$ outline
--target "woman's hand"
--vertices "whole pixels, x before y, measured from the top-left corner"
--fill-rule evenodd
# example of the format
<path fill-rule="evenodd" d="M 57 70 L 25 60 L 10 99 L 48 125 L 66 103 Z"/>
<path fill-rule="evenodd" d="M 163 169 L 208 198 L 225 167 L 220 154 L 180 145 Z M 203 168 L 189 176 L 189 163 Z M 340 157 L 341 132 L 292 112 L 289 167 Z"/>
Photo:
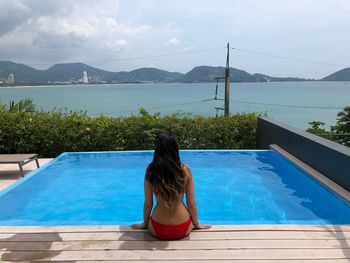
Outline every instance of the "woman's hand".
<path fill-rule="evenodd" d="M 147 229 L 147 226 L 143 223 L 139 223 L 141 224 L 133 224 L 130 226 L 134 229 Z"/>
<path fill-rule="evenodd" d="M 195 225 L 194 226 L 195 231 L 196 230 L 200 230 L 207 229 L 211 228 L 211 225 L 205 224 L 197 224 Z"/>

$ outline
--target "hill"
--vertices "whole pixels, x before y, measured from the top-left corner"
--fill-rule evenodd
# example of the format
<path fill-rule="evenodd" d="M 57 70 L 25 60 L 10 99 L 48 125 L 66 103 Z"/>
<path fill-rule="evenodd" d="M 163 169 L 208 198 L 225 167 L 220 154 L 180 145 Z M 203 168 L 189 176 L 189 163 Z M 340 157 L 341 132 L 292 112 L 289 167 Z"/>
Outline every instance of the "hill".
<path fill-rule="evenodd" d="M 107 71 L 95 68 L 85 64 L 81 63 L 67 63 L 65 64 L 56 64 L 43 72 L 43 79 L 46 81 L 71 81 L 78 80 L 82 78 L 82 72 L 87 71 L 89 76 L 94 79 L 98 79 L 102 80 L 107 78 L 111 78 L 114 73 Z"/>
<path fill-rule="evenodd" d="M 171 72 L 154 68 L 141 68 L 129 72 L 125 75 L 127 76 L 127 80 L 132 82 L 137 81 L 162 82 L 174 82 L 181 78 L 184 74 L 176 72 Z M 121 82 L 125 80 L 125 78 L 120 78 Z"/>
<path fill-rule="evenodd" d="M 338 71 L 326 77 L 321 79 L 323 81 L 350 81 L 350 68 L 345 68 L 343 69 Z"/>
<path fill-rule="evenodd" d="M 154 68 L 142 68 L 128 72 L 112 72 L 103 70 L 81 63 L 72 63 L 56 64 L 46 70 L 38 70 L 23 64 L 20 64 L 7 61 L 0 61 L 0 80 L 6 80 L 9 74 L 13 73 L 15 76 L 15 81 L 18 82 L 37 83 L 44 82 L 64 82 L 79 81 L 82 77 L 83 71 L 87 71 L 90 79 L 96 82 L 102 81 L 111 82 L 174 82 L 181 78 L 184 74 L 176 72 L 170 72 Z"/>
<path fill-rule="evenodd" d="M 225 73 L 225 68 L 223 67 L 201 66 L 194 68 L 183 76 L 180 80 L 180 82 L 214 82 L 216 77 L 223 77 Z M 248 73 L 242 70 L 237 69 L 233 68 L 230 68 L 230 73 L 231 81 L 234 82 L 254 82 L 254 79 L 251 74 Z"/>
<path fill-rule="evenodd" d="M 224 76 L 225 72 L 225 67 L 200 66 L 196 67 L 184 75 L 179 81 L 182 82 L 212 82 L 216 81 L 214 77 L 220 77 Z M 280 77 L 273 77 L 266 75 L 258 73 L 254 74 L 251 74 L 245 71 L 238 69 L 234 68 L 230 68 L 230 82 L 267 82 L 272 81 L 270 82 L 279 81 L 306 81 L 302 78 Z"/>
<path fill-rule="evenodd" d="M 40 80 L 41 78 L 41 71 L 25 65 L 23 64 L 14 63 L 9 61 L 0 61 L 0 79 L 6 80 L 7 79 L 9 74 L 14 73 L 16 78 L 18 76 L 20 77 L 20 81 L 26 81 L 28 82 L 34 80 L 32 79 Z"/>
<path fill-rule="evenodd" d="M 74 63 L 56 64 L 46 70 L 40 70 L 21 64 L 15 63 L 8 61 L 0 61 L 0 80 L 6 80 L 9 74 L 13 73 L 15 76 L 15 82 L 20 83 L 42 83 L 61 82 L 78 83 L 82 78 L 83 71 L 87 71 L 90 82 L 101 83 L 114 83 L 161 82 L 182 82 L 186 83 L 207 82 L 216 82 L 215 78 L 224 76 L 225 67 L 199 66 L 194 68 L 186 74 L 175 72 L 171 72 L 154 68 L 141 68 L 128 72 L 124 71 L 120 72 L 113 72 L 100 69 L 81 63 Z M 280 81 L 305 81 L 305 79 L 299 78 L 287 78 L 273 77 L 259 73 L 251 74 L 243 70 L 234 68 L 230 68 L 231 82 L 257 82 Z"/>

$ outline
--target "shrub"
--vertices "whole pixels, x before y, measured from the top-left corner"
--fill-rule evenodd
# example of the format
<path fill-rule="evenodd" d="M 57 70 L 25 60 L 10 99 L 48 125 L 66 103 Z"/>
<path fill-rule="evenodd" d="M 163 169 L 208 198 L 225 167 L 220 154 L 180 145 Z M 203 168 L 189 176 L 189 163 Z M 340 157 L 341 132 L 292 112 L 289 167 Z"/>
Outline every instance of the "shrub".
<path fill-rule="evenodd" d="M 325 129 L 322 127 L 326 124 L 325 123 L 318 121 L 308 122 L 312 126 L 311 127 L 307 129 L 307 131 L 316 135 L 320 136 L 338 143 L 348 147 L 350 147 L 350 106 L 346 106 L 342 111 L 338 113 L 337 123 L 333 126 L 331 126 L 329 131 Z"/>
<path fill-rule="evenodd" d="M 188 114 L 178 114 L 161 116 L 159 113 L 152 115 L 141 109 L 140 114 L 136 116 L 126 117 L 111 117 L 103 116 L 92 118 L 81 112 L 12 112 L 0 111 L 0 153 L 39 153 L 41 157 L 55 157 L 63 152 L 76 151 L 101 151 L 118 150 L 153 149 L 155 137 L 162 132 L 171 132 L 177 135 L 182 149 L 248 149 L 255 148 L 256 140 L 257 114 L 253 113 L 231 115 L 230 117 L 212 117 L 192 116 Z"/>

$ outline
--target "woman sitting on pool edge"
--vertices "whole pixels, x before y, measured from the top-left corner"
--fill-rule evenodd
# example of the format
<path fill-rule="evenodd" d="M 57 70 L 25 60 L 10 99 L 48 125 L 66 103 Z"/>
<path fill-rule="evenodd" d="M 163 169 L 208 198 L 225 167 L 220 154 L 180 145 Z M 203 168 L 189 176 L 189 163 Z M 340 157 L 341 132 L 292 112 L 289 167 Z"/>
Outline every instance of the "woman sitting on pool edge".
<path fill-rule="evenodd" d="M 168 240 L 180 239 L 190 234 L 193 229 L 207 229 L 211 225 L 199 224 L 196 204 L 194 196 L 194 184 L 192 174 L 189 166 L 181 163 L 179 153 L 179 146 L 175 137 L 171 135 L 163 134 L 157 138 L 153 161 L 147 166 L 144 183 L 144 191 L 145 197 L 143 213 L 144 221 L 140 224 L 135 224 L 131 226 L 135 229 L 149 229 L 150 233 L 159 239 Z M 152 216 L 150 216 L 153 206 L 153 194 L 154 192 L 157 202 L 156 206 L 153 211 Z M 187 209 L 183 202 L 184 193 L 186 195 Z"/>

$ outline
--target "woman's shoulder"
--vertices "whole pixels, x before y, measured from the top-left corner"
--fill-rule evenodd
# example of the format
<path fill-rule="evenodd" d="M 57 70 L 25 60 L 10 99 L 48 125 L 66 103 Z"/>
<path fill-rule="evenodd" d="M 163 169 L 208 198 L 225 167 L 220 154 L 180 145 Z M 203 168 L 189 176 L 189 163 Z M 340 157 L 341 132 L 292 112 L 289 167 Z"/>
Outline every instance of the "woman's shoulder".
<path fill-rule="evenodd" d="M 191 170 L 189 165 L 187 164 L 183 164 L 181 165 L 183 172 L 184 170 L 185 176 L 191 176 Z"/>
<path fill-rule="evenodd" d="M 182 169 L 186 170 L 184 169 L 189 170 L 190 170 L 190 166 L 187 164 L 182 163 L 181 165 Z"/>
<path fill-rule="evenodd" d="M 185 164 L 182 164 L 181 166 L 183 171 L 185 183 L 186 187 L 188 184 L 188 183 L 192 181 L 192 173 L 189 165 Z"/>

